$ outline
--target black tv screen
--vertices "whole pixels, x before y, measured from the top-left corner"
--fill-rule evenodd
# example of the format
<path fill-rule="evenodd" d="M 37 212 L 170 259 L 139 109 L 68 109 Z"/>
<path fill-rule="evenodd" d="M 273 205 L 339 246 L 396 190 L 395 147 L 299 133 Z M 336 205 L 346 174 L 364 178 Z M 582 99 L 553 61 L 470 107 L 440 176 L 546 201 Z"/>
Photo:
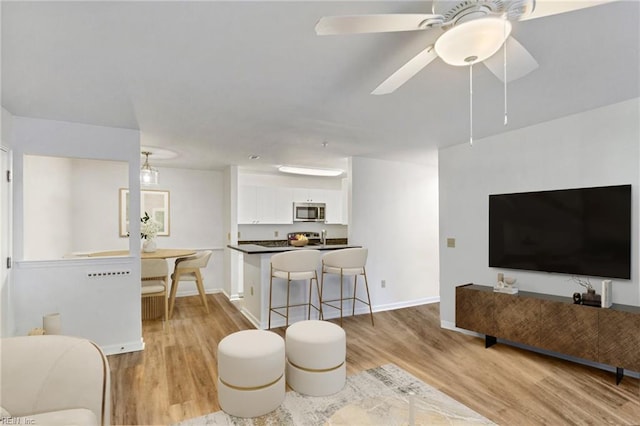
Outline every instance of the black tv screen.
<path fill-rule="evenodd" d="M 494 267 L 563 273 L 575 275 L 625 279 L 631 279 L 631 185 L 613 186 L 489 195 L 489 266 Z"/>

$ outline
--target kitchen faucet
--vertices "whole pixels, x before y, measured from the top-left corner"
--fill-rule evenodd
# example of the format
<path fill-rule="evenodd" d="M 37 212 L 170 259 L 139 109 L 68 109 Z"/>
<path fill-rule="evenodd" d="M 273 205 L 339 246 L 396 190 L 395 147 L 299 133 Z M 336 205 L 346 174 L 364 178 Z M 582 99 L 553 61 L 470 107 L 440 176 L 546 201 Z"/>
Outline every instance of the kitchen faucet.
<path fill-rule="evenodd" d="M 327 233 L 325 229 L 322 229 L 321 234 L 321 244 L 324 245 L 326 244 L 326 235 Z"/>

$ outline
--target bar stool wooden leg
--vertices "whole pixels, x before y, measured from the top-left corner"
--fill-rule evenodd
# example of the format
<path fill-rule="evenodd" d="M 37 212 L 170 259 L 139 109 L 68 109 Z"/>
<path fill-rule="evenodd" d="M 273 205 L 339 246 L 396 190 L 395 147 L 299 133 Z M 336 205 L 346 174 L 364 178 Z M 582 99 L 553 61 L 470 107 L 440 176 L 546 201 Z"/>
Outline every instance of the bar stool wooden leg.
<path fill-rule="evenodd" d="M 271 329 L 271 322 L 272 306 L 272 302 L 273 282 L 273 267 L 271 267 L 270 279 L 269 298 L 269 312 L 268 325 L 268 329 Z"/>
<path fill-rule="evenodd" d="M 368 302 L 372 326 L 374 326 L 374 321 L 371 304 L 369 290 L 366 272 L 365 268 L 363 266 L 363 274 L 365 281 L 365 285 L 367 296 L 367 302 Z"/>

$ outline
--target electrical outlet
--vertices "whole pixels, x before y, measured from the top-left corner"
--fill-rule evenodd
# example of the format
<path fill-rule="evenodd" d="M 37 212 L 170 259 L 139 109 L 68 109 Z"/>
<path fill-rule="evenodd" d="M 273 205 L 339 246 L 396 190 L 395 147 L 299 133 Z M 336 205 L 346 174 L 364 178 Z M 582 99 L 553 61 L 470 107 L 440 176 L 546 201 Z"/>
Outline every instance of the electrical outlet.
<path fill-rule="evenodd" d="M 386 280 L 381 280 L 381 288 L 386 288 Z"/>
<path fill-rule="evenodd" d="M 250 288 L 250 295 L 253 296 L 254 294 L 254 289 L 252 285 Z"/>
<path fill-rule="evenodd" d="M 238 238 L 239 240 L 241 237 L 241 233 L 239 230 L 237 234 Z"/>
<path fill-rule="evenodd" d="M 274 237 L 278 237 L 279 236 L 279 232 L 278 231 L 274 231 Z"/>
<path fill-rule="evenodd" d="M 447 247 L 450 248 L 455 248 L 455 242 L 456 244 L 455 238 L 447 238 Z"/>

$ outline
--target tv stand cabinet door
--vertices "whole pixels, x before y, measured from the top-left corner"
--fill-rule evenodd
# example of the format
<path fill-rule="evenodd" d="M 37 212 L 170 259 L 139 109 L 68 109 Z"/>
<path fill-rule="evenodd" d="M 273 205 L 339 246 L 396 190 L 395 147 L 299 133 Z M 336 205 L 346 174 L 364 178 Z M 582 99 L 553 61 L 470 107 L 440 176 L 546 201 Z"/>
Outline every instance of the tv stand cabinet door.
<path fill-rule="evenodd" d="M 522 297 L 514 295 L 494 293 L 494 315 L 496 331 L 496 337 L 532 346 L 539 346 L 540 342 L 540 324 L 541 300 L 536 298 Z"/>
<path fill-rule="evenodd" d="M 624 368 L 634 371 L 640 371 L 640 315 L 636 313 L 627 312 L 608 309 L 600 309 L 599 314 L 599 362 L 605 364 L 617 367 Z"/>
<path fill-rule="evenodd" d="M 494 307 L 494 292 L 476 288 L 466 285 L 456 287 L 456 327 L 472 331 L 491 336 L 495 336 Z"/>
<path fill-rule="evenodd" d="M 551 351 L 598 362 L 598 312 L 600 308 L 543 300 L 541 304 L 541 322 L 540 347 Z"/>

